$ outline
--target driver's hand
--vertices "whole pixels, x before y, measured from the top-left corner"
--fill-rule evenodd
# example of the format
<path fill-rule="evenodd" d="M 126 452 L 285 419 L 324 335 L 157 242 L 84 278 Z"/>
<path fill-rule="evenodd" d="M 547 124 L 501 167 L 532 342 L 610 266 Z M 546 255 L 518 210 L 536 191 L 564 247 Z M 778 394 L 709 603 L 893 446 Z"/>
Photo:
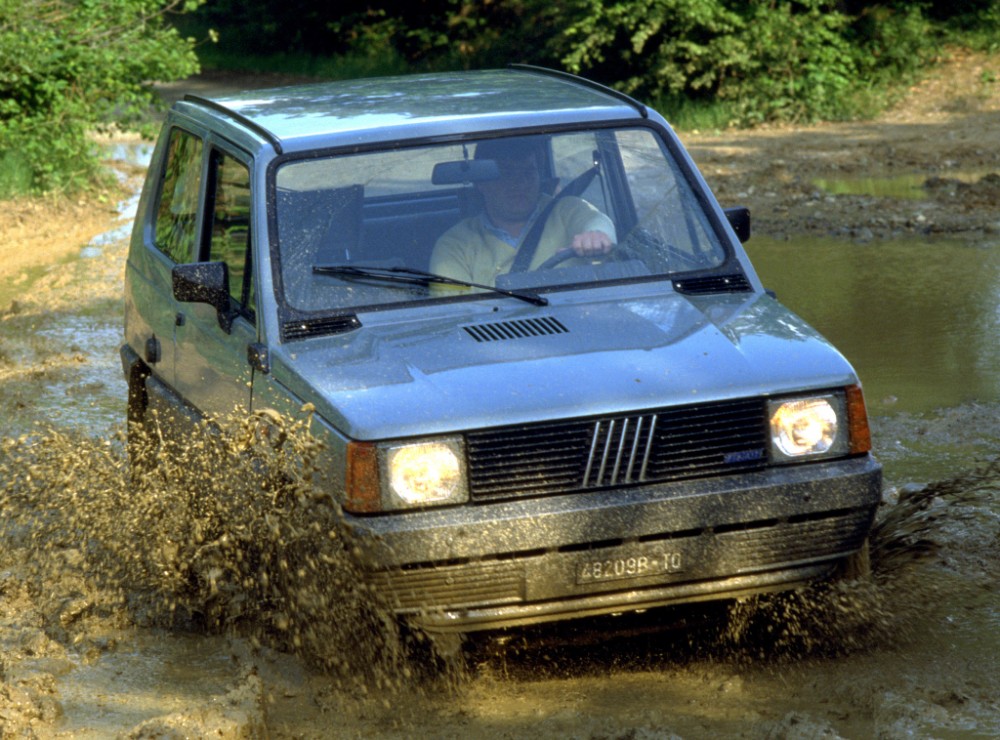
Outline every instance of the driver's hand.
<path fill-rule="evenodd" d="M 613 246 L 612 238 L 607 234 L 601 231 L 586 231 L 575 235 L 570 246 L 574 253 L 578 256 L 583 257 L 608 253 Z"/>

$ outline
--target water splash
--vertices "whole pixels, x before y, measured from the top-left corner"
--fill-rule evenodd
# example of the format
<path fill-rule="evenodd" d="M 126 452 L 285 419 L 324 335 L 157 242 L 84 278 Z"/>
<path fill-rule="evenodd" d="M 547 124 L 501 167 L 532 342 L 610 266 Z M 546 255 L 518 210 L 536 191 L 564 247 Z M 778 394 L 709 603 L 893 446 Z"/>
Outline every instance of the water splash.
<path fill-rule="evenodd" d="M 167 455 L 147 454 L 139 471 L 128 464 L 127 444 L 122 433 L 105 442 L 72 432 L 49 430 L 0 443 L 0 478 L 5 482 L 0 504 L 8 515 L 3 530 L 31 587 L 52 592 L 54 601 L 47 607 L 65 645 L 88 639 L 84 631 L 74 635 L 80 612 L 97 613 L 134 624 L 243 635 L 258 644 L 293 652 L 347 684 L 397 690 L 411 674 L 397 621 L 363 580 L 356 564 L 357 549 L 331 496 L 311 485 L 317 446 L 301 423 L 289 424 L 280 450 L 260 439 L 257 417 L 242 421 L 233 435 L 202 433 L 195 444 Z"/>

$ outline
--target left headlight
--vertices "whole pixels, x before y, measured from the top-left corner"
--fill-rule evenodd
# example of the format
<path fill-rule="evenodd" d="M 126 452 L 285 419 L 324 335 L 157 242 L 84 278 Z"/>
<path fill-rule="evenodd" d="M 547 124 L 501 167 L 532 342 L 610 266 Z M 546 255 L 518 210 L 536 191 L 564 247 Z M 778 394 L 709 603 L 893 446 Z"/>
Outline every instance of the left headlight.
<path fill-rule="evenodd" d="M 376 444 L 353 442 L 348 446 L 347 491 L 345 506 L 348 510 L 360 513 L 419 508 L 429 506 L 459 504 L 468 501 L 468 488 L 466 480 L 464 445 L 461 438 L 441 438 L 436 440 Z"/>
<path fill-rule="evenodd" d="M 845 397 L 840 392 L 820 395 L 772 400 L 769 404 L 771 447 L 771 457 L 774 462 L 792 462 L 807 457 L 823 456 L 828 457 L 844 455 L 850 451 L 849 428 Z"/>

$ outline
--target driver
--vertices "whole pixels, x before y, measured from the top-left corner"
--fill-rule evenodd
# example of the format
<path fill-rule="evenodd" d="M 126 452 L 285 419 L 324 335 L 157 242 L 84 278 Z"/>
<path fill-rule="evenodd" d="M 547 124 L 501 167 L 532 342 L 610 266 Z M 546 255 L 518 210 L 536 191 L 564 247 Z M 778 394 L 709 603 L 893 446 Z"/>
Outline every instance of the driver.
<path fill-rule="evenodd" d="M 579 258 L 607 254 L 615 244 L 615 230 L 612 221 L 587 201 L 575 196 L 562 196 L 549 208 L 552 197 L 541 193 L 542 141 L 536 138 L 488 140 L 476 147 L 475 158 L 496 160 L 500 179 L 475 183 L 484 203 L 484 212 L 459 222 L 440 237 L 432 253 L 430 268 L 433 273 L 492 286 L 497 276 L 511 271 L 520 248 L 539 217 L 546 218 L 540 238 L 531 238 L 526 245 L 529 253 L 535 241 L 534 253 L 525 267 L 518 262 L 519 269 L 533 270 L 561 250 L 571 249 Z"/>

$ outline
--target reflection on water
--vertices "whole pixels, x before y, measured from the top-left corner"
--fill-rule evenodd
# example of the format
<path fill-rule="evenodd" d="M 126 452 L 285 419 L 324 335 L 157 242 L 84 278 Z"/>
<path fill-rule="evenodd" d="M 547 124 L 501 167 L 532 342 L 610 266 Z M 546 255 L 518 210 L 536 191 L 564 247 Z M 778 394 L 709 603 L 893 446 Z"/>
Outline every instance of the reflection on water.
<path fill-rule="evenodd" d="M 822 178 L 815 179 L 813 183 L 825 192 L 835 195 L 860 195 L 904 199 L 926 199 L 928 195 L 927 187 L 929 182 L 935 187 L 946 187 L 954 183 L 975 183 L 985 176 L 990 175 L 990 171 L 974 172 L 953 172 L 949 171 L 937 177 L 929 176 L 925 173 L 917 173 L 887 177 L 874 177 L 868 176 L 830 179 Z"/>
<path fill-rule="evenodd" d="M 786 243 L 756 237 L 746 245 L 765 286 L 775 291 L 781 301 L 812 324 L 845 354 L 861 376 L 870 409 L 876 413 L 892 411 L 920 412 L 972 402 L 1000 402 L 1000 248 L 962 241 L 929 239 L 897 240 L 864 244 L 829 238 L 804 238 Z"/>

